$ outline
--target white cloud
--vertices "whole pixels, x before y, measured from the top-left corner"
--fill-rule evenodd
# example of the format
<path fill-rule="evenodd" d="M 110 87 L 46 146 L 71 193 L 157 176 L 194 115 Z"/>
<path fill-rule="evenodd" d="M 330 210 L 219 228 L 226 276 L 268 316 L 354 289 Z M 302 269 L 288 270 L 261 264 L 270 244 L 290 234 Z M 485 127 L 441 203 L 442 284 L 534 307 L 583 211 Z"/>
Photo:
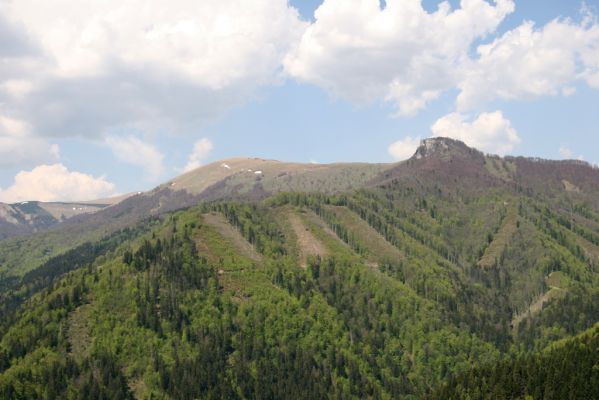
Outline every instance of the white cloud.
<path fill-rule="evenodd" d="M 103 177 L 96 177 L 78 172 L 70 171 L 62 164 L 41 165 L 30 171 L 21 171 L 15 177 L 14 184 L 5 190 L 0 189 L 0 201 L 8 203 L 31 200 L 46 201 L 78 201 L 95 199 L 115 195 L 115 187 Z"/>
<path fill-rule="evenodd" d="M 561 157 L 567 159 L 571 159 L 573 155 L 572 151 L 568 147 L 562 146 L 560 146 L 559 149 L 559 153 Z"/>
<path fill-rule="evenodd" d="M 463 0 L 459 9 L 451 10 L 448 2 L 441 3 L 437 11 L 429 14 L 423 7 L 420 0 L 387 0 L 385 9 L 381 9 L 379 0 L 325 0 L 315 13 L 315 21 L 305 32 L 300 43 L 285 59 L 285 70 L 292 76 L 325 88 L 335 95 L 360 103 L 384 99 L 396 105 L 399 115 L 413 115 L 446 90 L 454 86 L 468 57 L 468 51 L 474 41 L 494 31 L 503 19 L 514 10 L 514 2 L 510 0 L 497 0 L 492 4 L 482 0 Z"/>
<path fill-rule="evenodd" d="M 209 155 L 213 148 L 213 144 L 210 140 L 206 138 L 202 138 L 195 143 L 192 152 L 189 156 L 187 164 L 184 169 L 184 172 L 187 172 L 197 168 L 204 164 L 205 160 Z"/>
<path fill-rule="evenodd" d="M 513 0 L 462 0 L 459 8 L 451 9 L 448 2 L 442 2 L 436 12 L 429 13 L 424 10 L 420 0 L 388 0 L 382 10 L 378 0 L 325 0 L 315 13 L 315 20 L 306 31 L 299 45 L 288 54 L 284 64 L 288 74 L 298 79 L 321 86 L 333 94 L 359 104 L 383 100 L 394 104 L 399 115 L 414 115 L 447 90 L 458 89 L 457 109 L 462 112 L 473 110 L 482 111 L 487 103 L 495 99 L 512 100 L 533 99 L 541 96 L 572 95 L 578 82 L 585 82 L 590 86 L 599 89 L 599 24 L 596 17 L 587 10 L 579 23 L 569 19 L 556 19 L 539 28 L 529 20 L 500 36 L 496 34 L 498 25 L 516 8 Z M 473 57 L 470 48 L 480 40 L 484 40 Z"/>
<path fill-rule="evenodd" d="M 485 103 L 497 98 L 506 100 L 523 99 L 530 99 L 542 96 L 571 95 L 575 91 L 571 84 L 582 78 L 591 86 L 599 88 L 599 26 L 594 20 L 586 18 L 580 23 L 575 23 L 570 20 L 553 20 L 540 29 L 535 27 L 533 22 L 526 22 L 515 29 L 509 31 L 489 44 L 479 46 L 477 50 L 479 57 L 464 66 L 464 77 L 458 85 L 461 91 L 457 101 L 459 110 L 477 109 Z"/>
<path fill-rule="evenodd" d="M 19 38 L 20 45 L 0 46 L 0 91 L 9 89 L 13 95 L 7 105 L 12 113 L 23 119 L 29 118 L 34 133 L 57 136 L 99 136 L 114 128 L 129 126 L 145 129 L 167 129 L 183 131 L 219 116 L 230 107 L 246 100 L 259 87 L 278 82 L 283 58 L 295 41 L 299 39 L 306 25 L 286 0 L 173 0 L 168 2 L 137 0 L 57 0 L 50 2 L 35 0 L 0 2 L 0 33 L 10 30 L 10 37 Z"/>
<path fill-rule="evenodd" d="M 106 139 L 106 143 L 110 148 L 114 155 L 122 162 L 143 168 L 148 179 L 152 181 L 158 180 L 161 176 L 163 172 L 163 162 L 164 156 L 156 147 L 137 138 L 132 136 L 125 137 L 111 136 Z"/>
<path fill-rule="evenodd" d="M 420 144 L 421 138 L 419 137 L 414 137 L 408 136 L 391 144 L 388 148 L 388 153 L 392 156 L 394 160 L 399 161 L 407 159 L 414 155 L 417 149 Z"/>
<path fill-rule="evenodd" d="M 447 137 L 460 140 L 470 146 L 489 153 L 493 153 L 503 155 L 511 151 L 521 140 L 517 132 L 512 126 L 510 121 L 504 117 L 501 111 L 497 111 L 489 113 L 482 113 L 470 123 L 467 116 L 457 113 L 451 113 L 439 119 L 432 125 L 431 130 L 434 137 Z"/>
<path fill-rule="evenodd" d="M 33 165 L 45 162 L 56 162 L 60 158 L 58 145 L 48 143 L 45 139 L 34 136 L 30 133 L 30 128 L 26 122 L 6 116 L 0 114 L 0 167 L 14 166 L 19 165 Z"/>
<path fill-rule="evenodd" d="M 574 157 L 574 153 L 573 152 L 569 147 L 562 145 L 559 148 L 558 152 L 560 156 L 564 159 L 566 159 L 570 160 L 576 158 L 577 160 L 584 161 L 584 156 L 580 155 L 576 157 Z"/>

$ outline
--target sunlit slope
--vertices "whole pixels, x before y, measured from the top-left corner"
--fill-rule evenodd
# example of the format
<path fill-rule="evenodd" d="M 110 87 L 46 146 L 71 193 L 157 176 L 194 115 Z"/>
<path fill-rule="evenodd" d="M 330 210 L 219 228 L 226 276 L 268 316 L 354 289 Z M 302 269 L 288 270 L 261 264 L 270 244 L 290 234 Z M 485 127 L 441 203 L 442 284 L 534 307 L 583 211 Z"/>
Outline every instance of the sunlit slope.
<path fill-rule="evenodd" d="M 60 284 L 34 294 L 31 300 L 15 308 L 5 307 L 2 323 L 0 395 L 19 397 L 60 396 L 68 391 L 84 393 L 99 391 L 107 396 L 189 398 L 215 396 L 253 398 L 269 393 L 278 399 L 283 396 L 321 398 L 333 393 L 337 396 L 391 398 L 400 393 L 417 396 L 446 373 L 441 366 L 446 361 L 461 371 L 471 362 L 495 357 L 496 349 L 447 323 L 431 301 L 418 296 L 412 288 L 360 262 L 358 254 L 336 253 L 335 246 L 328 247 L 329 256 L 311 260 L 305 269 L 284 248 L 298 246 L 287 238 L 274 216 L 279 210 L 226 204 L 212 208 L 201 208 L 177 214 L 149 233 L 133 236 L 109 254 L 58 279 Z M 330 233 L 316 230 L 320 223 L 314 222 L 315 236 L 322 237 Z M 443 348 L 446 341 L 459 344 L 459 348 Z M 34 364 L 41 375 L 28 375 Z M 371 329 L 384 321 L 385 329 Z M 105 375 L 111 384 L 101 381 Z"/>
<path fill-rule="evenodd" d="M 247 197 L 255 199 L 281 192 L 292 191 L 331 193 L 350 190 L 361 187 L 391 165 L 387 164 L 344 163 L 334 164 L 312 164 L 292 163 L 254 158 L 234 158 L 209 164 L 184 174 L 168 182 L 164 185 L 174 191 L 184 190 L 191 194 L 198 195 L 208 199 L 218 199 Z"/>
<path fill-rule="evenodd" d="M 0 354 L 0 388 L 6 396 L 41 397 L 48 389 L 56 393 L 98 391 L 109 397 L 122 396 L 178 398 L 224 397 L 229 398 L 281 397 L 290 391 L 297 397 L 420 398 L 433 392 L 444 380 L 479 365 L 497 362 L 511 350 L 525 355 L 583 331 L 598 321 L 598 267 L 579 241 L 594 242 L 598 226 L 589 211 L 566 210 L 548 201 L 498 187 L 483 194 L 458 187 L 441 191 L 397 180 L 376 188 L 336 194 L 282 193 L 261 202 L 214 202 L 154 218 L 134 230 L 122 230 L 54 259 L 11 283 L 12 289 L 3 291 Z"/>

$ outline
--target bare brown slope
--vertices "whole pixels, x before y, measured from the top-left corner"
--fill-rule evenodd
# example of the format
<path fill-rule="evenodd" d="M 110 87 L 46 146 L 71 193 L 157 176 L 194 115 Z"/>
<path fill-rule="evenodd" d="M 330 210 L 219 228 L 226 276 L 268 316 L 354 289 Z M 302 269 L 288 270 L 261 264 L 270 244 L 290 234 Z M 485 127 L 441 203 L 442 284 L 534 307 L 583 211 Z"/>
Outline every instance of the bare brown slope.
<path fill-rule="evenodd" d="M 328 255 L 328 251 L 324 245 L 316 238 L 304 223 L 299 215 L 294 210 L 288 210 L 285 214 L 297 243 L 300 264 L 303 268 L 307 267 L 308 258 L 318 256 L 323 257 Z"/>

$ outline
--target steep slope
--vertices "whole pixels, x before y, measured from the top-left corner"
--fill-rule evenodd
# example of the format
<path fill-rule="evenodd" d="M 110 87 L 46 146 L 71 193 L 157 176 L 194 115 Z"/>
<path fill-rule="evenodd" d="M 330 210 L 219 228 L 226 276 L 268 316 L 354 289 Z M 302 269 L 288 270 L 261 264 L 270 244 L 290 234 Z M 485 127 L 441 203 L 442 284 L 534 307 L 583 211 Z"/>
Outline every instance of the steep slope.
<path fill-rule="evenodd" d="M 23 220 L 15 220 L 13 205 L 4 211 L 0 204 L 0 217 L 5 214 L 8 219 L 17 221 L 17 225 L 0 218 L 0 274 L 13 275 L 23 274 L 54 255 L 87 241 L 98 239 L 102 236 L 136 223 L 147 217 L 193 206 L 201 202 L 226 199 L 259 200 L 280 192 L 297 190 L 334 193 L 361 187 L 379 173 L 390 166 L 385 164 L 310 164 L 288 163 L 260 159 L 238 158 L 209 164 L 180 176 L 148 192 L 129 195 L 115 201 L 105 200 L 82 204 L 55 203 L 49 204 L 30 202 L 28 207 L 37 206 L 38 214 L 44 216 L 47 225 L 35 229 Z M 1 235 L 4 225 L 11 236 L 52 229 L 48 232 L 39 233 L 26 238 L 21 237 L 3 240 Z"/>
<path fill-rule="evenodd" d="M 459 399 L 563 399 L 595 399 L 599 397 L 599 324 L 576 337 L 553 345 L 541 352 L 513 360 L 506 360 L 496 364 L 473 368 L 472 370 L 453 378 L 429 398 L 442 400 Z"/>
<path fill-rule="evenodd" d="M 11 398 L 62 398 L 67 391 L 75 398 L 115 397 L 158 398 L 320 398 L 324 397 L 421 398 L 432 394 L 446 378 L 463 376 L 474 365 L 489 365 L 503 361 L 509 347 L 521 348 L 520 356 L 591 327 L 598 319 L 597 270 L 584 265 L 554 239 L 538 230 L 543 239 L 525 246 L 563 259 L 564 264 L 542 284 L 562 286 L 567 293 L 524 319 L 524 333 L 512 334 L 510 324 L 517 295 L 522 273 L 527 282 L 546 272 L 544 262 L 516 271 L 502 263 L 482 268 L 476 265 L 462 266 L 463 254 L 443 251 L 452 235 L 444 226 L 451 223 L 452 207 L 441 198 L 428 198 L 426 211 L 409 212 L 410 207 L 424 206 L 407 187 L 399 191 L 359 192 L 350 195 L 280 194 L 264 204 L 224 202 L 203 205 L 152 220 L 135 230 L 127 230 L 48 261 L 0 297 L 0 396 Z M 302 239 L 289 230 L 283 217 L 292 211 L 327 251 L 321 258 L 307 258 L 304 269 L 292 249 L 302 249 Z M 375 232 L 403 256 L 372 267 L 370 258 L 382 250 L 381 245 L 347 233 L 345 226 L 369 225 L 367 232 Z M 484 206 L 474 214 L 480 219 L 496 198 L 480 198 Z M 403 209 L 385 202 L 402 194 Z M 512 251 L 532 262 L 528 255 L 513 247 Z M 577 310 L 569 321 L 562 313 Z M 524 210 L 519 218 L 528 221 Z"/>
<path fill-rule="evenodd" d="M 96 398 L 100 393 L 110 398 L 117 396 L 144 398 L 154 396 L 179 399 L 212 397 L 225 398 L 290 398 L 357 397 L 390 398 L 400 394 L 415 397 L 443 376 L 442 359 L 462 371 L 468 363 L 496 357 L 493 347 L 443 321 L 431 301 L 421 298 L 405 284 L 376 272 L 352 258 L 328 258 L 303 270 L 284 251 L 286 241 L 275 219 L 276 211 L 230 203 L 178 213 L 150 233 L 124 242 L 122 246 L 82 268 L 54 278 L 42 274 L 37 279 L 47 287 L 21 306 L 5 309 L 0 326 L 0 396 L 61 398 L 67 391 L 77 398 Z M 231 236 L 205 218 L 208 212 L 220 212 L 266 259 L 263 263 L 246 262 L 235 246 L 223 246 Z M 384 321 L 387 328 L 372 330 L 372 325 Z M 448 341 L 458 345 L 450 349 L 442 344 Z M 39 374 L 27 374 L 35 364 Z"/>
<path fill-rule="evenodd" d="M 299 166 L 257 159 L 248 169 L 245 160 L 208 166 L 147 193 L 136 195 L 94 214 L 75 216 L 49 232 L 0 242 L 0 262 L 11 267 L 0 280 L 0 398 L 116 398 L 400 398 L 415 399 L 448 393 L 458 399 L 463 392 L 441 392 L 458 380 L 467 395 L 489 397 L 473 388 L 490 376 L 500 379 L 489 384 L 490 392 L 507 398 L 530 394 L 556 398 L 559 391 L 545 393 L 536 379 L 518 381 L 519 393 L 511 392 L 502 370 L 547 364 L 554 377 L 567 368 L 560 357 L 538 355 L 543 349 L 586 331 L 599 321 L 599 209 L 593 199 L 598 171 L 587 165 L 498 158 L 484 154 L 448 139 L 425 140 L 412 159 L 378 171 L 363 172 L 362 166 L 309 167 L 286 179 L 273 172 Z M 358 170 L 361 177 L 349 191 L 342 188 Z M 578 376 L 593 377 L 593 367 L 586 363 Z M 585 342 L 565 352 L 577 358 Z M 288 189 L 310 182 L 307 193 Z M 259 164 L 262 174 L 248 173 Z"/>

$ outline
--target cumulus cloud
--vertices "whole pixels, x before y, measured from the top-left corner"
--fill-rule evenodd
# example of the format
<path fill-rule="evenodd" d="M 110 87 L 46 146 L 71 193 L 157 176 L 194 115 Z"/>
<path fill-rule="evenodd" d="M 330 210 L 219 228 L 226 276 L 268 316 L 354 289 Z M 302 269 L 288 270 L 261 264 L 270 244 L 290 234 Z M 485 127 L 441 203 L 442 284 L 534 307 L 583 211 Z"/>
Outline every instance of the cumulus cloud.
<path fill-rule="evenodd" d="M 301 36 L 306 24 L 300 20 L 297 10 L 289 6 L 286 0 L 175 0 L 168 2 L 127 1 L 61 0 L 46 2 L 35 0 L 0 2 L 0 34 L 4 19 L 14 32 L 16 26 L 28 34 L 20 42 L 33 42 L 40 51 L 17 54 L 11 48 L 11 58 L 3 59 L 0 86 L 7 80 L 26 82 L 27 93 L 6 103 L 11 112 L 23 119 L 28 118 L 36 134 L 58 136 L 99 136 L 114 128 L 129 126 L 145 129 L 169 129 L 181 131 L 219 116 L 230 107 L 244 101 L 259 87 L 277 82 L 282 60 L 292 44 Z M 30 68 L 22 68 L 26 58 Z M 5 74 L 3 69 L 10 69 L 12 74 Z"/>
<path fill-rule="evenodd" d="M 565 146 L 560 146 L 558 151 L 560 156 L 563 158 L 567 159 L 571 159 L 573 155 L 572 150 Z"/>
<path fill-rule="evenodd" d="M 325 0 L 315 13 L 315 20 L 304 33 L 300 42 L 287 56 L 284 63 L 287 73 L 295 78 L 321 86 L 334 95 L 358 104 L 382 100 L 394 104 L 399 115 L 413 115 L 449 89 L 458 89 L 457 108 L 460 112 L 483 111 L 486 104 L 496 99 L 511 100 L 533 99 L 541 96 L 572 95 L 578 82 L 586 82 L 590 87 L 599 88 L 599 24 L 596 17 L 587 10 L 580 21 L 557 19 L 539 27 L 529 20 L 497 37 L 498 25 L 516 8 L 513 0 L 461 0 L 459 8 L 452 9 L 448 2 L 441 2 L 436 12 L 429 13 L 422 7 L 421 0 L 388 0 L 382 9 L 378 0 Z M 472 55 L 472 46 L 481 42 L 476 51 Z"/>
<path fill-rule="evenodd" d="M 459 140 L 474 148 L 490 153 L 504 155 L 514 149 L 521 141 L 517 132 L 512 126 L 510 121 L 504 117 L 501 110 L 489 113 L 482 113 L 474 119 L 466 115 L 458 113 L 451 113 L 440 118 L 431 126 L 431 137 L 446 137 Z M 388 152 L 395 160 L 402 160 L 410 158 L 418 148 L 421 138 L 408 136 L 389 145 Z M 560 152 L 570 151 L 566 148 L 561 147 Z"/>
<path fill-rule="evenodd" d="M 559 148 L 558 152 L 560 156 L 564 159 L 566 159 L 570 160 L 575 158 L 573 152 L 569 147 L 562 145 Z M 582 161 L 584 160 L 584 156 L 580 155 L 575 159 Z"/>
<path fill-rule="evenodd" d="M 140 139 L 133 136 L 122 137 L 116 136 L 111 136 L 106 139 L 106 143 L 110 148 L 114 155 L 122 162 L 140 167 L 144 170 L 148 179 L 154 181 L 160 178 L 164 170 L 163 165 L 164 155 L 153 145 L 145 142 Z"/>
<path fill-rule="evenodd" d="M 206 160 L 213 148 L 212 142 L 207 138 L 203 138 L 195 142 L 192 152 L 189 156 L 188 161 L 184 169 L 184 172 L 187 172 L 197 168 L 204 164 Z"/>
<path fill-rule="evenodd" d="M 42 138 L 31 135 L 29 126 L 26 122 L 6 116 L 0 114 L 0 167 L 4 167 L 24 165 L 33 165 L 46 162 L 55 162 L 59 160 L 59 147 L 55 144 L 51 144 Z"/>
<path fill-rule="evenodd" d="M 512 126 L 510 121 L 504 117 L 501 111 L 497 111 L 489 113 L 482 113 L 475 119 L 470 122 L 468 117 L 459 113 L 451 113 L 439 119 L 432 125 L 431 130 L 434 137 L 447 137 L 460 140 L 470 146 L 489 153 L 493 153 L 503 155 L 511 151 L 521 140 L 517 132 Z"/>
<path fill-rule="evenodd" d="M 482 0 L 462 0 L 460 8 L 452 10 L 447 2 L 441 3 L 437 11 L 429 14 L 423 7 L 420 0 L 386 0 L 386 7 L 381 9 L 379 0 L 348 1 L 344 0 L 325 0 L 315 13 L 315 21 L 305 32 L 300 43 L 285 59 L 285 68 L 290 75 L 298 79 L 316 84 L 327 89 L 335 95 L 360 103 L 383 99 L 393 103 L 400 115 L 413 115 L 439 96 L 443 91 L 453 87 L 458 79 L 472 43 L 494 31 L 504 18 L 514 10 L 514 2 L 510 0 L 497 0 L 492 3 Z"/>
<path fill-rule="evenodd" d="M 414 137 L 408 136 L 391 144 L 388 148 L 388 153 L 392 156 L 394 160 L 399 161 L 407 159 L 414 155 L 420 143 L 421 139 L 420 137 Z"/>
<path fill-rule="evenodd" d="M 21 171 L 15 176 L 14 184 L 5 190 L 0 189 L 0 201 L 10 203 L 33 200 L 44 201 L 78 201 L 95 199 L 115 195 L 115 186 L 103 177 L 94 177 L 90 175 L 78 172 L 70 171 L 62 164 L 53 165 L 41 165 L 30 171 Z"/>
<path fill-rule="evenodd" d="M 574 89 L 571 85 L 578 80 L 582 79 L 595 88 L 599 88 L 599 25 L 592 19 L 585 18 L 582 22 L 576 23 L 570 20 L 554 20 L 541 28 L 535 27 L 534 23 L 529 21 L 514 29 L 509 31 L 489 44 L 479 46 L 477 50 L 478 58 L 464 66 L 464 77 L 458 85 L 461 91 L 457 99 L 458 109 L 463 110 L 474 109 L 487 102 L 497 98 L 507 100 L 536 98 L 542 96 L 569 95 L 573 94 Z"/>

